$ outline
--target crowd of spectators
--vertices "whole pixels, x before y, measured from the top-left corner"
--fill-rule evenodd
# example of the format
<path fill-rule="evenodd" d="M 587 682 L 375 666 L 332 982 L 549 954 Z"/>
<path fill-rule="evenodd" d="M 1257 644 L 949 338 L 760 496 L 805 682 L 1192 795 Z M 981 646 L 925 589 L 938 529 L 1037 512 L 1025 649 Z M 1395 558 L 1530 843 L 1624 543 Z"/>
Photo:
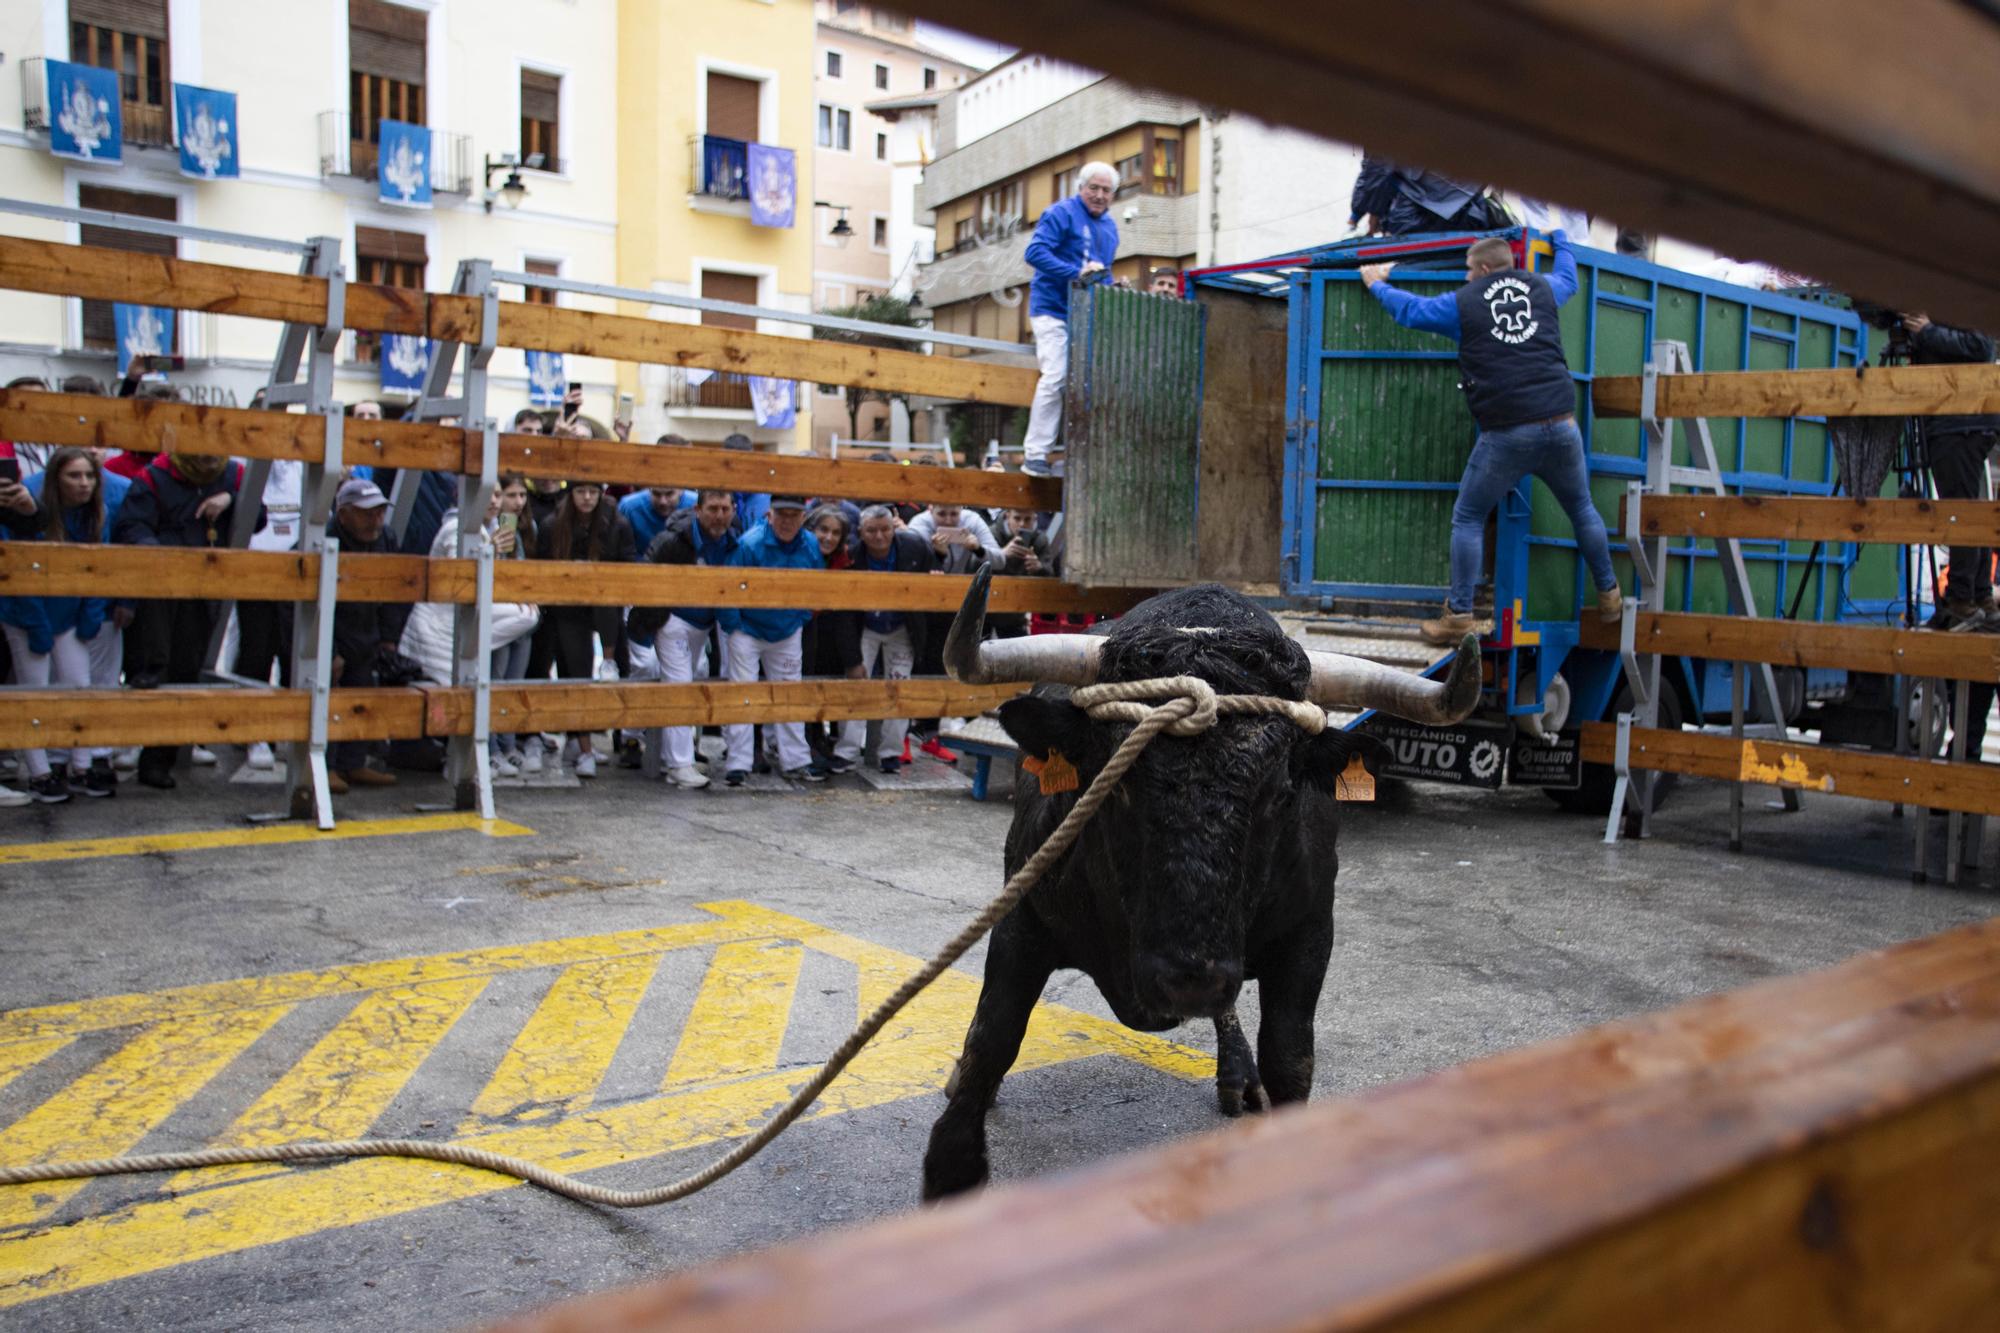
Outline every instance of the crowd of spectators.
<path fill-rule="evenodd" d="M 393 474 L 355 466 L 340 481 L 326 527 L 344 553 L 397 551 L 447 557 L 484 544 L 499 559 L 926 574 L 972 572 L 987 565 L 1016 577 L 1054 576 L 1061 556 L 1037 513 L 720 490 L 608 486 L 596 480 L 503 476 L 470 543 L 464 540 L 457 473 Z M 947 613 L 737 607 L 497 604 L 492 614 L 492 680 L 791 681 L 810 678 L 899 680 L 939 673 Z M 274 460 L 252 516 L 239 515 L 246 468 L 240 461 L 192 451 L 165 430 L 157 453 L 0 442 L 0 539 L 219 548 L 248 533 L 253 550 L 295 550 L 303 530 L 302 464 Z M 293 608 L 276 602 L 19 596 L 0 598 L 0 680 L 48 688 L 144 689 L 211 680 L 290 685 Z M 695 727 L 667 728 L 659 739 L 665 781 L 689 789 L 741 786 L 754 771 L 815 783 L 867 764 L 894 774 L 919 751 L 946 763 L 957 759 L 938 737 L 938 718 L 874 723 L 726 725 L 717 748 L 700 747 Z M 333 682 L 343 687 L 453 680 L 456 607 L 340 601 L 334 620 Z M 149 788 L 173 789 L 182 763 L 216 764 L 215 749 L 161 745 L 127 749 L 30 750 L 0 758 L 0 806 L 115 797 L 121 770 Z M 642 737 L 613 733 L 614 755 L 600 754 L 591 735 L 495 734 L 488 759 L 497 778 L 533 776 L 560 765 L 589 780 L 604 762 L 641 767 Z M 343 742 L 328 747 L 331 790 L 395 785 L 397 769 L 438 769 L 444 756 L 437 741 Z M 584 415 L 575 390 L 559 410 L 518 412 L 512 432 L 628 439 L 628 421 L 605 427 Z M 120 396 L 176 398 L 175 389 L 133 376 L 113 389 Z M 243 747 L 249 769 L 275 768 L 274 747 L 258 740 Z M 380 419 L 401 409 L 365 401 L 348 410 L 357 419 Z M 54 387 L 69 393 L 106 393 L 104 385 L 74 377 Z M 999 616 L 996 633 L 1026 633 L 1025 618 Z M 749 450 L 749 439 L 733 434 L 723 447 Z M 680 435 L 663 435 L 658 446 L 687 446 Z M 48 388 L 39 380 L 16 380 L 9 388 Z"/>

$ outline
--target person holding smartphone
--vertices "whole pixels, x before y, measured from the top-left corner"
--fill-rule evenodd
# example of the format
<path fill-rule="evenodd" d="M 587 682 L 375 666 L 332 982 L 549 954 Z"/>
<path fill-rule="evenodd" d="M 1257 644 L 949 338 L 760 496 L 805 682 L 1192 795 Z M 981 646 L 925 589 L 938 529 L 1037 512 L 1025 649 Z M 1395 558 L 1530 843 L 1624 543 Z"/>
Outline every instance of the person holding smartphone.
<path fill-rule="evenodd" d="M 546 529 L 541 534 L 540 557 L 547 560 L 628 563 L 634 558 L 632 529 L 605 500 L 602 483 L 592 480 L 572 480 Z M 601 642 L 603 658 L 614 660 L 622 615 L 617 606 L 556 606 L 543 608 L 543 621 L 552 623 L 558 679 L 593 680 L 597 657 L 592 637 Z M 590 733 L 576 733 L 571 737 L 576 744 L 575 774 L 580 778 L 595 778 L 597 765 Z"/>

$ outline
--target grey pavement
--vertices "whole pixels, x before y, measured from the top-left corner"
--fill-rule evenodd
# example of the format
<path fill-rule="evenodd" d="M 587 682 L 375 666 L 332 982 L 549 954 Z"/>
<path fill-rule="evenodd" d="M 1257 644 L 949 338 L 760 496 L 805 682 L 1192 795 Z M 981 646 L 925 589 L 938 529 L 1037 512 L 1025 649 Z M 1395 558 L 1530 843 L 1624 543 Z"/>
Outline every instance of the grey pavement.
<path fill-rule="evenodd" d="M 512 839 L 455 831 L 0 866 L 0 1010 L 696 921 L 701 903 L 739 898 L 908 955 L 927 956 L 998 888 L 1009 782 L 981 805 L 955 793 L 873 791 L 853 779 L 789 793 L 679 792 L 611 768 L 582 788 L 502 792 L 500 814 L 535 831 Z M 1726 788 L 1692 783 L 1677 792 L 1648 843 L 1603 847 L 1597 822 L 1563 815 L 1537 793 L 1408 789 L 1383 808 L 1345 807 L 1336 949 L 1319 1015 L 1317 1096 L 1336 1096 L 1982 918 L 1995 909 L 1991 868 L 1956 890 L 1908 883 L 1909 826 L 1880 805 L 1809 796 L 1802 814 L 1776 814 L 1753 794 L 1746 852 L 1725 851 Z M 798 1125 L 740 1173 L 694 1199 L 641 1212 L 596 1211 L 522 1186 L 308 1232 L 293 1238 L 118 1277 L 120 1234 L 92 1230 L 90 1219 L 164 1198 L 162 1176 L 96 1181 L 35 1225 L 0 1226 L 0 1328 L 419 1329 L 468 1325 L 914 1206 L 923 1141 L 942 1099 L 931 1090 Z M 990 1124 L 997 1182 L 1077 1167 L 1112 1154 L 1221 1126 L 1209 1086 L 1103 1053 L 1014 1075 Z M 374 1122 L 375 1133 L 443 1135 L 471 1104 L 547 983 L 522 973 L 496 977 Z M 0 844 L 230 828 L 275 799 L 274 787 L 230 783 L 228 759 L 166 794 L 125 787 L 117 801 L 0 812 Z M 212 1140 L 309 1048 L 325 1026 L 301 1005 L 145 1136 L 144 1149 L 196 1146 Z M 615 1111 L 654 1097 L 705 974 L 700 954 L 667 953 L 612 1061 L 595 1105 Z M 783 1039 L 782 1064 L 806 1069 L 837 1042 L 853 1014 L 853 977 L 809 953 Z M 93 1033 L 0 1085 L 0 1136 L 108 1053 L 123 1035 Z M 655 1183 L 703 1164 L 720 1149 L 711 1144 L 595 1170 L 590 1179 L 625 1186 Z M 97 1274 L 39 1300 L 6 1291 L 32 1249 Z M 351 819 L 404 818 L 439 786 L 410 783 L 341 800 Z M 1086 978 L 1059 975 L 1046 1000 L 1109 1018 Z M 1213 1049 L 1205 1023 L 1169 1035 L 1186 1046 Z"/>

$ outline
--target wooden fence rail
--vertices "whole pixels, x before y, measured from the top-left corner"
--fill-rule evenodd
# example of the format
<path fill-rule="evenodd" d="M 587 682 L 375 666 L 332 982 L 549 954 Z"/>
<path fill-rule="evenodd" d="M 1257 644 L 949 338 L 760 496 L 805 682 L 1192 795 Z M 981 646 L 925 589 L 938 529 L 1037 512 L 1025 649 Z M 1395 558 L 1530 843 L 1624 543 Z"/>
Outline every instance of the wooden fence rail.
<path fill-rule="evenodd" d="M 1642 502 L 1637 534 L 1621 508 L 1620 528 L 1630 537 L 1688 536 L 1706 538 L 1911 544 L 2000 545 L 2000 501 L 1684 495 L 1647 495 Z"/>
<path fill-rule="evenodd" d="M 2000 636 L 1944 633 L 1852 624 L 1638 611 L 1635 646 L 1639 653 L 1692 657 L 1727 662 L 1761 662 L 1803 668 L 1833 668 L 1872 673 L 2000 682 Z M 1616 651 L 1619 647 L 1620 627 L 1587 618 L 1581 624 L 1580 647 Z"/>
<path fill-rule="evenodd" d="M 1786 418 L 1804 416 L 1895 416 L 2000 412 L 2000 365 L 1963 364 L 1741 372 L 1705 372 L 1657 376 L 1655 413 L 1662 418 L 1722 417 Z M 1640 415 L 1643 380 L 1635 375 L 1596 378 L 1591 385 L 1592 407 L 1598 416 L 1633 417 Z"/>

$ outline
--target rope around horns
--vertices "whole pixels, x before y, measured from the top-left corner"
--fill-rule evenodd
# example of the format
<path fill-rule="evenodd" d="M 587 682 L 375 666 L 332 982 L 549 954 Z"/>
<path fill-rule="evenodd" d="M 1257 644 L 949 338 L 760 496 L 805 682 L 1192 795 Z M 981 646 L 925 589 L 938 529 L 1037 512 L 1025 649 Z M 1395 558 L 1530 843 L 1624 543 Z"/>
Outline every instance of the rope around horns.
<path fill-rule="evenodd" d="M 531 1182 L 566 1198 L 617 1208 L 639 1208 L 677 1200 L 706 1188 L 746 1163 L 800 1117 L 882 1028 L 903 1008 L 992 929 L 1068 849 L 1149 744 L 1162 732 L 1183 737 L 1206 731 L 1225 713 L 1281 715 L 1315 736 L 1326 727 L 1326 714 L 1316 705 L 1258 695 L 1217 695 L 1208 683 L 1190 675 L 1078 687 L 1071 699 L 1097 720 L 1134 722 L 1134 728 L 1049 838 L 1008 881 L 1001 892 L 939 952 L 874 1009 L 776 1116 L 749 1138 L 705 1168 L 679 1180 L 650 1189 L 624 1190 L 601 1187 L 519 1158 L 460 1144 L 407 1139 L 362 1139 L 140 1155 L 0 1168 L 0 1186 L 79 1178 L 256 1163 L 293 1163 L 353 1157 L 404 1157 L 473 1167 Z M 1151 706 L 1138 701 L 1165 697 Z"/>

